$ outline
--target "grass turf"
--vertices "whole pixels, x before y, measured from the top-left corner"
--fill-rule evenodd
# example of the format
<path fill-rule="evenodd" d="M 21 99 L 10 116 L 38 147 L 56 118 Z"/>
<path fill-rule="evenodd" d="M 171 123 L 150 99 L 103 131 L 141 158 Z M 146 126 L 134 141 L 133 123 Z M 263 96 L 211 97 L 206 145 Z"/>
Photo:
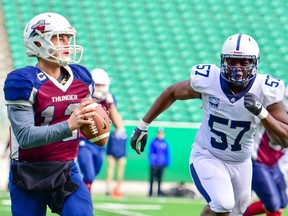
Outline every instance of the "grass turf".
<path fill-rule="evenodd" d="M 152 197 L 152 198 L 141 196 L 126 196 L 120 199 L 116 199 L 111 197 L 102 195 L 94 194 L 93 197 L 94 211 L 94 215 L 101 216 L 163 216 L 172 216 L 179 215 L 184 216 L 193 215 L 197 216 L 201 210 L 204 204 L 203 201 L 199 201 L 182 198 L 162 198 Z M 11 216 L 10 201 L 9 194 L 5 192 L 0 192 L 0 216 Z M 47 212 L 47 216 L 54 216 L 58 214 L 52 214 L 48 208 Z"/>
<path fill-rule="evenodd" d="M 93 195 L 94 213 L 95 216 L 173 216 L 177 215 L 186 216 L 196 216 L 200 215 L 201 210 L 205 204 L 203 200 L 196 200 L 184 198 L 168 198 L 164 197 L 162 198 L 152 197 L 152 198 L 141 196 L 126 196 L 120 199 L 115 199 L 107 196 L 95 194 Z M 9 194 L 5 192 L 0 192 L 0 216 L 11 216 L 10 203 Z M 47 212 L 47 216 L 56 216 L 56 214 L 52 214 L 48 208 Z M 288 210 L 286 210 L 282 216 L 288 216 Z"/>

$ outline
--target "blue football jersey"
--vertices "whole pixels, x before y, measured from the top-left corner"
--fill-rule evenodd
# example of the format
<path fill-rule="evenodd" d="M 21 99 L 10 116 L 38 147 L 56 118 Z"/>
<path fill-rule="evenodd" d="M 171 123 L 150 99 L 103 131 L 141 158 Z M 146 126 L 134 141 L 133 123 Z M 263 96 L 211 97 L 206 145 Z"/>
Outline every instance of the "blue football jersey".
<path fill-rule="evenodd" d="M 70 115 L 79 104 L 81 100 L 86 97 L 91 97 L 93 90 L 93 82 L 89 71 L 85 68 L 79 65 L 72 64 L 65 67 L 70 76 L 65 84 L 61 84 L 54 78 L 50 76 L 36 67 L 30 66 L 14 70 L 7 76 L 4 87 L 5 98 L 8 104 L 15 104 L 29 106 L 33 107 L 35 126 L 52 125 L 67 120 Z M 78 131 L 74 131 L 72 136 L 61 141 L 32 148 L 26 149 L 21 149 L 14 135 L 11 143 L 13 154 L 18 154 L 18 159 L 25 161 L 65 161 L 73 159 L 77 156 L 78 146 Z"/>

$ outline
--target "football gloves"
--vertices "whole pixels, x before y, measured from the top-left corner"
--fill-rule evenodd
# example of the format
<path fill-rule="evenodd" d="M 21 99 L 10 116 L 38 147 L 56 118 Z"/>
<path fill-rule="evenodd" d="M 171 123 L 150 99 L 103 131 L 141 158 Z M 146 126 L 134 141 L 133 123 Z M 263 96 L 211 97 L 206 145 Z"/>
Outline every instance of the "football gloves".
<path fill-rule="evenodd" d="M 141 130 L 137 127 L 133 130 L 133 131 L 131 135 L 130 142 L 131 148 L 133 149 L 139 154 L 144 151 L 147 141 L 147 131 Z M 139 142 L 141 143 L 140 148 L 140 150 L 138 146 Z"/>
<path fill-rule="evenodd" d="M 249 110 L 251 113 L 255 115 L 261 119 L 265 119 L 268 115 L 268 111 L 263 107 L 256 95 L 253 94 L 248 92 L 248 93 L 245 94 L 244 99 L 244 104 L 245 108 Z"/>

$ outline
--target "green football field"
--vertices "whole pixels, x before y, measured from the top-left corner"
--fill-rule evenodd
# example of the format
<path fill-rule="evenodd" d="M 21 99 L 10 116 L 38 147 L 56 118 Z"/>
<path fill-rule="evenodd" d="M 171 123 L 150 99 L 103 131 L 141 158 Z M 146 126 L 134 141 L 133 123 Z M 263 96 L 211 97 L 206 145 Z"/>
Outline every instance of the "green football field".
<path fill-rule="evenodd" d="M 152 198 L 141 196 L 127 196 L 120 199 L 115 199 L 102 195 L 97 195 L 93 195 L 94 211 L 94 216 L 178 216 L 199 216 L 202 208 L 206 204 L 201 200 L 195 200 L 184 198 L 160 198 L 152 197 Z M 11 216 L 9 195 L 5 192 L 0 192 L 0 216 Z M 47 216 L 56 216 L 56 214 L 52 214 L 49 209 L 47 212 Z M 288 210 L 286 210 L 283 216 L 288 216 Z"/>
<path fill-rule="evenodd" d="M 152 197 L 152 198 L 141 196 L 127 196 L 120 199 L 116 199 L 103 195 L 98 195 L 93 195 L 94 213 L 95 216 L 163 216 L 173 216 L 177 215 L 186 216 L 199 215 L 202 208 L 204 204 L 202 201 L 197 201 L 184 198 L 162 198 Z M 11 216 L 9 194 L 1 192 L 0 195 L 0 216 Z M 48 210 L 47 216 L 55 216 L 58 214 L 53 214 Z"/>

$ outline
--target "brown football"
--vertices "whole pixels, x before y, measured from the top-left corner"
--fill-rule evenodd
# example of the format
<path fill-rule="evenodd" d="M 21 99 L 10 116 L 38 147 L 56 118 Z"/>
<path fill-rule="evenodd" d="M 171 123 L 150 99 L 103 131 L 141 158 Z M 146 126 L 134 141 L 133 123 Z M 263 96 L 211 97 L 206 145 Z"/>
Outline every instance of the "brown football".
<path fill-rule="evenodd" d="M 87 106 L 89 106 L 95 107 L 96 116 L 95 114 L 92 118 L 94 123 L 92 124 L 86 124 L 81 126 L 80 129 L 81 132 L 90 142 L 95 144 L 99 146 L 105 146 L 107 142 L 109 137 L 110 131 L 110 119 L 107 113 L 101 105 L 97 103 L 93 103 Z"/>

